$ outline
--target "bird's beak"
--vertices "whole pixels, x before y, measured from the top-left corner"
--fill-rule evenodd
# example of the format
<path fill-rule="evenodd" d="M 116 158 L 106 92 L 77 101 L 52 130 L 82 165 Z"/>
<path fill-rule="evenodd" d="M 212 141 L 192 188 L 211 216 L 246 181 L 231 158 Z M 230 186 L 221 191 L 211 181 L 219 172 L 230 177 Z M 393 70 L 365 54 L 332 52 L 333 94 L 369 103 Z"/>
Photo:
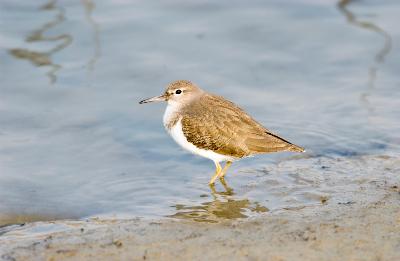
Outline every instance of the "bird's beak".
<path fill-rule="evenodd" d="M 145 103 L 156 102 L 165 101 L 167 100 L 167 96 L 164 94 L 162 95 L 146 99 L 139 102 L 139 104 L 143 104 Z"/>

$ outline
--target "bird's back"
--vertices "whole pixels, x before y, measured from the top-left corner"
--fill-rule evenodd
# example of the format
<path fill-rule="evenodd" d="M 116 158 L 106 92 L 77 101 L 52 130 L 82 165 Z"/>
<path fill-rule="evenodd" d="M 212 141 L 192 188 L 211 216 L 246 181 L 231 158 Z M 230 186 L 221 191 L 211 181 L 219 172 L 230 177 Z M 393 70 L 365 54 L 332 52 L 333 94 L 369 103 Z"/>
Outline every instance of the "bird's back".
<path fill-rule="evenodd" d="M 182 110 L 182 130 L 188 141 L 199 148 L 210 150 L 223 155 L 229 155 L 238 158 L 258 154 L 273 152 L 285 151 L 304 152 L 303 148 L 293 144 L 286 140 L 271 132 L 252 118 L 245 112 L 233 103 L 226 100 L 222 97 L 205 93 L 205 94 L 185 106 Z"/>

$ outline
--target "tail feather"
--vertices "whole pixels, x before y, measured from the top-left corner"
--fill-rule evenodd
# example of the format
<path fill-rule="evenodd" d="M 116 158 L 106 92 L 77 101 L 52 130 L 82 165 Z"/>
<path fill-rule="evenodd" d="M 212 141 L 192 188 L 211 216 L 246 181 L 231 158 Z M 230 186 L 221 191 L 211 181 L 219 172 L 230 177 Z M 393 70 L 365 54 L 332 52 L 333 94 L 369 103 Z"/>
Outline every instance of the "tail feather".
<path fill-rule="evenodd" d="M 291 145 L 288 150 L 288 151 L 297 152 L 304 152 L 307 151 L 303 148 L 299 146 L 292 144 Z"/>
<path fill-rule="evenodd" d="M 247 148 L 251 154 L 255 154 L 266 153 L 286 151 L 297 152 L 305 152 L 304 148 L 296 145 L 269 131 L 266 131 L 261 135 L 257 133 L 250 136 L 245 139 L 245 143 Z"/>
<path fill-rule="evenodd" d="M 288 141 L 285 139 L 269 131 L 268 131 L 265 133 L 285 143 L 288 145 L 287 151 L 296 152 L 305 152 L 305 149 Z"/>
<path fill-rule="evenodd" d="M 273 139 L 269 138 L 263 139 L 259 139 L 249 138 L 247 139 L 246 140 L 246 145 L 252 154 L 267 153 L 284 151 L 299 152 L 305 152 L 304 148 L 301 147 L 283 140 Z"/>

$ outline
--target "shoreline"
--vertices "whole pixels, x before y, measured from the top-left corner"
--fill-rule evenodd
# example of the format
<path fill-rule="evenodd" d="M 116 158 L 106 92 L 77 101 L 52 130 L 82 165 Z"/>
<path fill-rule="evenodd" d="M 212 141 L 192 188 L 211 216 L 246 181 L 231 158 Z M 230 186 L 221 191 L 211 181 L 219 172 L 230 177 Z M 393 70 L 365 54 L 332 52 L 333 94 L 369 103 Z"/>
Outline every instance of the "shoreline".
<path fill-rule="evenodd" d="M 380 198 L 369 202 L 361 201 L 346 204 L 330 203 L 312 206 L 294 210 L 282 210 L 266 213 L 254 218 L 231 220 L 225 220 L 218 223 L 205 223 L 188 220 L 163 219 L 150 221 L 137 219 L 125 220 L 103 220 L 94 218 L 83 221 L 64 220 L 28 223 L 23 226 L 11 226 L 8 231 L 0 236 L 0 260 L 94 260 L 111 260 L 115 259 L 128 260 L 162 259 L 187 260 L 221 259 L 226 260 L 233 258 L 247 260 L 400 260 L 400 188 L 396 185 L 375 185 Z"/>

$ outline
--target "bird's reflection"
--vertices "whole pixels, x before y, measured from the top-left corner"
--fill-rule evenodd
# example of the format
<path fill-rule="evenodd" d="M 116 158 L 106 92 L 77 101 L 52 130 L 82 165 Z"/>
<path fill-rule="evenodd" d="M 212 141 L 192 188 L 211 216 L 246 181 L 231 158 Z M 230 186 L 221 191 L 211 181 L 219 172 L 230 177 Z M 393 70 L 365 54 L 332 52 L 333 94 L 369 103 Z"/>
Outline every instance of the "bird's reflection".
<path fill-rule="evenodd" d="M 232 188 L 228 186 L 225 180 L 220 180 L 225 190 L 221 191 L 217 191 L 214 185 L 210 185 L 210 193 L 212 200 L 203 202 L 199 205 L 189 206 L 178 204 L 174 206 L 177 212 L 169 217 L 183 219 L 187 219 L 199 222 L 217 223 L 224 220 L 231 219 L 244 218 L 248 217 L 248 213 L 258 213 L 267 212 L 269 209 L 261 205 L 257 202 L 252 202 L 247 199 L 234 199 L 235 194 Z M 207 197 L 210 195 L 201 195 L 201 197 Z"/>
<path fill-rule="evenodd" d="M 379 49 L 375 55 L 374 64 L 370 66 L 368 74 L 368 85 L 366 91 L 362 93 L 360 97 L 361 101 L 367 109 L 370 114 L 374 112 L 374 109 L 369 100 L 369 97 L 375 88 L 375 83 L 377 75 L 379 64 L 383 63 L 385 58 L 392 48 L 392 39 L 390 35 L 384 30 L 378 26 L 371 22 L 365 21 L 361 21 L 350 11 L 348 7 L 354 0 L 342 0 L 338 2 L 338 7 L 340 11 L 344 14 L 349 24 L 356 26 L 365 30 L 368 30 L 377 34 L 381 36 L 384 40 L 383 46 Z"/>

